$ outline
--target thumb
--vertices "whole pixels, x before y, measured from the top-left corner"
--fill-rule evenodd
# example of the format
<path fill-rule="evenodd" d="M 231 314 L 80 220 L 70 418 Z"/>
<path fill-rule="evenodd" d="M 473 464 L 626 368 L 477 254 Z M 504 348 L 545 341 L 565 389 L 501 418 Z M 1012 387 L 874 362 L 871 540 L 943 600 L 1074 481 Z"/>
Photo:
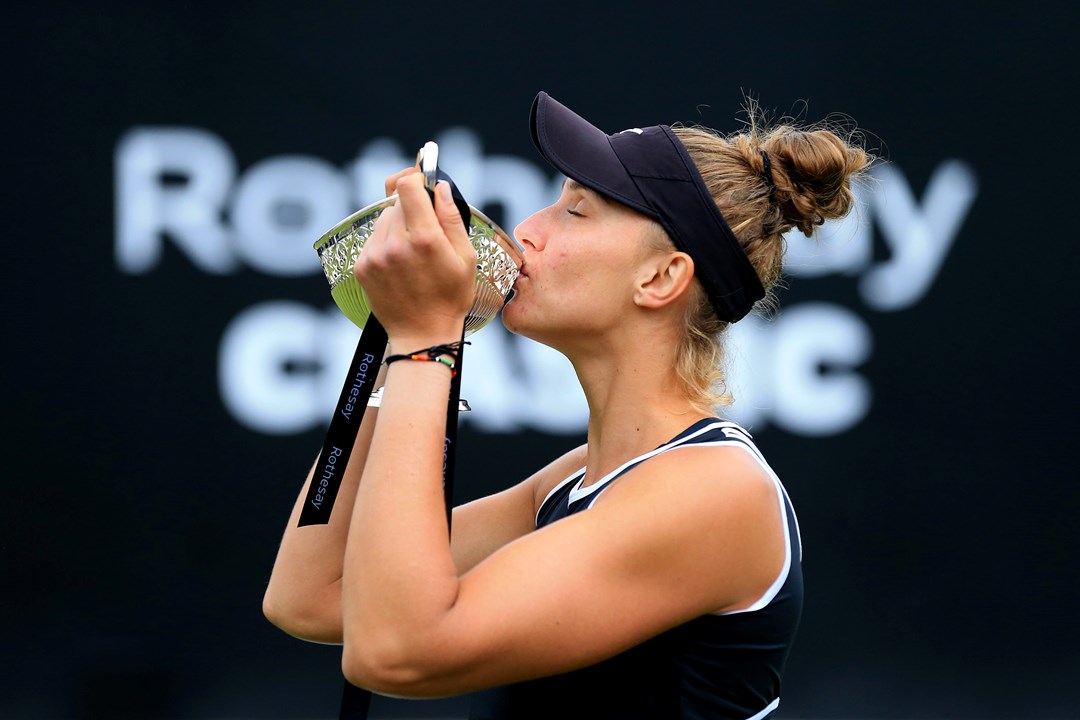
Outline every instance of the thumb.
<path fill-rule="evenodd" d="M 467 256 L 476 256 L 471 244 L 465 222 L 457 205 L 454 201 L 449 183 L 445 181 L 438 181 L 435 191 L 436 198 L 435 211 L 442 229 L 458 252 Z"/>

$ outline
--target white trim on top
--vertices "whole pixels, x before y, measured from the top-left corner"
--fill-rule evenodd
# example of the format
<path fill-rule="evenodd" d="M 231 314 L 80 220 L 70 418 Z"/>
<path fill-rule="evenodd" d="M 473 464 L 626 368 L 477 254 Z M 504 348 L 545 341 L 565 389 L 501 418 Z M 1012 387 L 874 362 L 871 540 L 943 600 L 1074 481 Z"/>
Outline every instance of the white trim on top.
<path fill-rule="evenodd" d="M 583 477 L 587 467 L 582 467 L 568 476 L 552 488 L 541 503 L 534 517 L 534 527 L 539 521 L 539 516 L 541 511 L 546 505 L 553 495 L 570 482 Z"/>
<path fill-rule="evenodd" d="M 778 708 L 780 701 L 779 697 L 777 697 L 765 708 L 763 710 L 747 719 L 748 720 L 762 720 Z"/>
<path fill-rule="evenodd" d="M 672 441 L 653 450 L 638 456 L 626 462 L 591 485 L 585 488 L 581 488 L 584 476 L 579 481 L 577 486 L 570 491 L 569 502 L 574 502 L 596 492 L 606 485 L 627 468 L 662 453 L 679 446 L 696 437 L 711 430 L 726 424 L 733 425 L 730 421 L 722 421 L 718 420 L 684 437 Z"/>

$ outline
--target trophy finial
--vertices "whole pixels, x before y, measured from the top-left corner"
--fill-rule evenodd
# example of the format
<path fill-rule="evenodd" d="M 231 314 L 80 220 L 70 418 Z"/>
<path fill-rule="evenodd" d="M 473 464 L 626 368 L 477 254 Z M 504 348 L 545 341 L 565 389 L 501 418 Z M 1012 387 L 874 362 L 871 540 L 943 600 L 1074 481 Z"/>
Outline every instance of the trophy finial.
<path fill-rule="evenodd" d="M 438 178 L 438 165 L 439 149 L 437 144 L 433 141 L 428 141 L 419 152 L 418 161 L 419 167 L 424 177 L 426 188 L 431 191 L 434 191 Z"/>

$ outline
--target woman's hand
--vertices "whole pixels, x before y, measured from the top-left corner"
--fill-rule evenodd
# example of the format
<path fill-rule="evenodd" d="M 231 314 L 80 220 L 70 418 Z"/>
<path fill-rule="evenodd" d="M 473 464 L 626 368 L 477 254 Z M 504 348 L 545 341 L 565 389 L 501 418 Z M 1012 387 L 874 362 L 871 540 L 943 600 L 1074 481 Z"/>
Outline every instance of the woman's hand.
<path fill-rule="evenodd" d="M 354 267 L 354 273 L 367 295 L 374 313 L 399 351 L 410 351 L 428 344 L 446 343 L 460 338 L 465 316 L 473 301 L 475 293 L 476 255 L 447 183 L 441 182 L 436 186 L 434 209 L 424 186 L 423 175 L 411 169 L 396 174 L 387 180 L 387 190 L 398 192 L 398 203 L 382 212 Z"/>

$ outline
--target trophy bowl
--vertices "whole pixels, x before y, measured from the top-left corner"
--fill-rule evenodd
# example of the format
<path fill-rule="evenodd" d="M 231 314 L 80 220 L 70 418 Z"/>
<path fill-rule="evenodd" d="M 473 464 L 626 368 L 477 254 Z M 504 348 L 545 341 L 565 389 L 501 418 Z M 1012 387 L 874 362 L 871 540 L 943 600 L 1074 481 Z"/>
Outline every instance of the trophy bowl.
<path fill-rule="evenodd" d="M 364 290 L 356 279 L 353 268 L 382 211 L 397 202 L 397 195 L 391 195 L 352 214 L 331 228 L 314 243 L 334 301 L 345 316 L 362 330 L 371 314 L 370 304 Z M 475 293 L 473 303 L 466 316 L 464 335 L 470 335 L 490 323 L 501 311 L 516 279 L 523 261 L 522 252 L 509 235 L 483 213 L 469 205 L 468 237 L 477 254 Z M 437 179 L 437 146 L 429 141 L 418 156 L 428 190 L 433 190 Z"/>

